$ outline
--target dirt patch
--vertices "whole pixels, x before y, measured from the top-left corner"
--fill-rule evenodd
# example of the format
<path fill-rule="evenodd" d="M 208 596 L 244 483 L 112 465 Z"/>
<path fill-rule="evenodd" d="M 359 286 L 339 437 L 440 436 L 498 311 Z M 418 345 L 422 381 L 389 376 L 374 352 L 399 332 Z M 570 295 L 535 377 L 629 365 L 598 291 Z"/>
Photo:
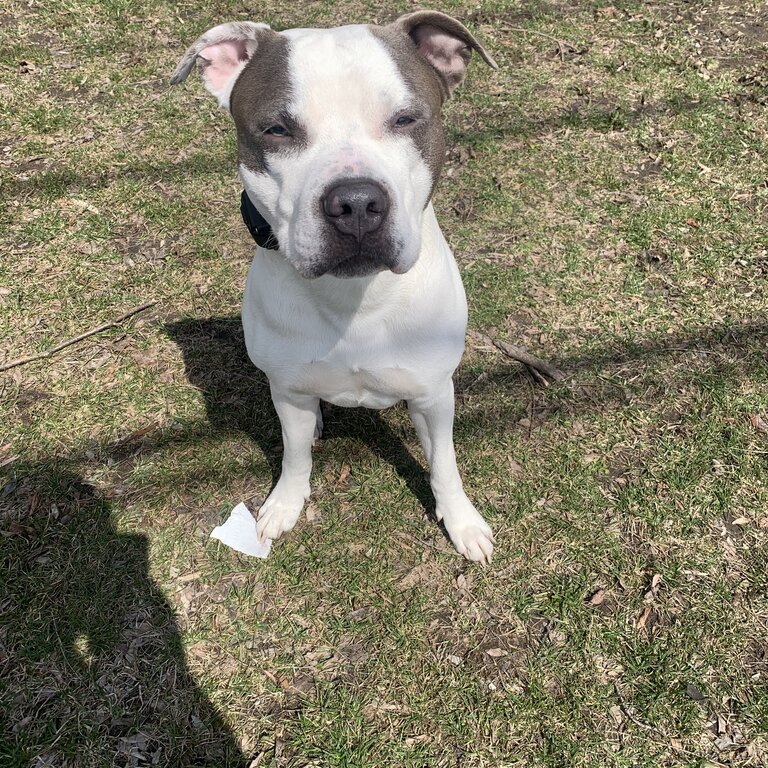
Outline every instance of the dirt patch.
<path fill-rule="evenodd" d="M 672 25 L 685 28 L 701 60 L 712 59 L 717 67 L 732 69 L 742 69 L 755 62 L 764 61 L 766 52 L 765 47 L 768 42 L 768 9 L 743 3 L 668 3 L 666 13 L 663 7 L 653 10 Z"/>
<path fill-rule="evenodd" d="M 183 244 L 184 240 L 181 236 L 160 236 L 155 234 L 139 214 L 133 214 L 126 223 L 121 226 L 117 234 L 113 239 L 113 244 L 122 257 L 126 266 L 133 267 L 140 265 L 158 266 L 172 256 L 178 258 L 184 254 Z"/>

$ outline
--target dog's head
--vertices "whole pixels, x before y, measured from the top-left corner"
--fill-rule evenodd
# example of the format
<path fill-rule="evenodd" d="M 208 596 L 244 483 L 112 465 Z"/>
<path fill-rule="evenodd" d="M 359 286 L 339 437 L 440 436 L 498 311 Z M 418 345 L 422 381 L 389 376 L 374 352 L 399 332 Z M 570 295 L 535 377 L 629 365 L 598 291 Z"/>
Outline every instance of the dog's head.
<path fill-rule="evenodd" d="M 197 62 L 206 87 L 233 116 L 237 130 L 239 170 L 250 199 L 272 227 L 285 256 L 302 277 L 313 278 L 327 273 L 340 277 L 364 276 L 386 269 L 403 274 L 413 266 L 421 249 L 422 216 L 437 181 L 445 155 L 440 113 L 443 102 L 464 78 L 473 49 L 493 68 L 497 65 L 474 36 L 456 20 L 438 12 L 420 11 L 403 16 L 388 26 L 348 26 L 331 29 L 296 29 L 278 33 L 261 23 L 235 22 L 215 27 L 201 36 L 184 54 L 170 82 L 182 83 Z"/>

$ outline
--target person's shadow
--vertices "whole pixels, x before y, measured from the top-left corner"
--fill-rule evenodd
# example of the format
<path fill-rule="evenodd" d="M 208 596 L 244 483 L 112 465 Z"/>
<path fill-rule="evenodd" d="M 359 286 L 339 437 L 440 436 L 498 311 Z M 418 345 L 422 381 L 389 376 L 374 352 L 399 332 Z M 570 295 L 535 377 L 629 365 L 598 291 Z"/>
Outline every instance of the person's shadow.
<path fill-rule="evenodd" d="M 3 715 L 0 736 L 0 763 L 4 768 L 58 766 L 151 766 L 241 768 L 248 765 L 230 729 L 187 671 L 178 627 L 172 609 L 148 574 L 147 538 L 117 529 L 110 506 L 96 488 L 66 466 L 67 459 L 38 465 L 14 467 L 14 479 L 0 482 L 0 546 L 3 588 L 0 597 L 0 706 Z"/>

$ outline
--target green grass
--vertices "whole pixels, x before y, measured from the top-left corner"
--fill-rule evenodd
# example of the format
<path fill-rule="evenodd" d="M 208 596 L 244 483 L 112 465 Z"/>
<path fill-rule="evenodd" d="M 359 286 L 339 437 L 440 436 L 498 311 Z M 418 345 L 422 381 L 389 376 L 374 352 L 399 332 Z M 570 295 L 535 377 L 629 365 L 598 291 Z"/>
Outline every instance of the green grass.
<path fill-rule="evenodd" d="M 760 2 L 687 3 L 446 0 L 442 7 L 477 30 L 502 67 L 493 73 L 474 61 L 467 82 L 445 109 L 449 158 L 434 202 L 468 288 L 471 327 L 551 359 L 570 375 L 565 383 L 542 388 L 511 360 L 471 339 L 457 377 L 456 445 L 467 491 L 495 529 L 499 545 L 486 570 L 460 560 L 434 523 L 422 456 L 404 408 L 375 413 L 331 408 L 315 461 L 310 512 L 264 562 L 240 557 L 207 538 L 236 501 L 264 499 L 280 467 L 280 433 L 265 379 L 247 361 L 237 314 L 252 245 L 239 220 L 234 130 L 196 80 L 175 90 L 166 83 L 179 55 L 201 30 L 249 12 L 227 1 L 208 5 L 76 1 L 0 10 L 0 61 L 4 110 L 0 111 L 0 361 L 33 354 L 152 300 L 153 308 L 56 356 L 0 374 L 0 669 L 0 766 L 446 766 L 538 768 L 758 766 L 768 763 L 768 644 L 768 395 L 766 118 L 766 11 Z M 307 5 L 262 2 L 260 18 L 278 28 L 388 19 L 412 5 L 330 0 Z"/>

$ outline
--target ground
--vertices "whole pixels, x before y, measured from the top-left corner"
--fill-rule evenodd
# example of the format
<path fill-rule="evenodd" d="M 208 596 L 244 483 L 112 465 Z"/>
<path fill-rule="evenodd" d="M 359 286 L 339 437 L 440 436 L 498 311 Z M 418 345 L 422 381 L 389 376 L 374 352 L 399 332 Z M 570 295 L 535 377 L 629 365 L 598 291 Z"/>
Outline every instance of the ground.
<path fill-rule="evenodd" d="M 458 558 L 434 521 L 422 454 L 405 412 L 330 411 L 315 457 L 314 492 L 305 516 L 266 561 L 247 560 L 207 538 L 236 502 L 265 498 L 280 463 L 280 437 L 265 381 L 246 359 L 237 312 L 253 245 L 239 219 L 233 128 L 197 80 L 175 89 L 167 81 L 180 54 L 201 31 L 226 20 L 248 18 L 283 27 L 389 20 L 414 5 L 357 0 L 259 4 L 75 0 L 49 4 L 0 0 L 0 365 L 43 351 L 150 301 L 154 306 L 55 355 L 0 372 L 0 646 L 1 766 L 553 766 L 768 766 L 768 338 L 767 7 L 764 2 L 447 0 L 440 5 L 479 34 L 501 67 L 492 72 L 475 59 L 468 80 L 447 106 L 449 158 L 435 203 L 467 286 L 472 334 L 457 378 L 456 448 L 468 493 L 495 529 L 498 545 L 490 568 Z M 557 364 L 569 377 L 546 388 L 477 333 L 519 345 Z"/>

